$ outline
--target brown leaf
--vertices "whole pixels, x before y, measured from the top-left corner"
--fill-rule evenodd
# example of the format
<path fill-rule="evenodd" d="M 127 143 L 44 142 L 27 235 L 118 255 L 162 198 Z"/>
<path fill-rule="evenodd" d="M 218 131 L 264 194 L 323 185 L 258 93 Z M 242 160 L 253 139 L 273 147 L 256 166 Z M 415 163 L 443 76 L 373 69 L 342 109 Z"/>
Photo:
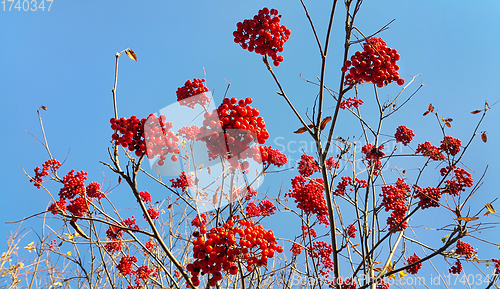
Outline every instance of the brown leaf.
<path fill-rule="evenodd" d="M 210 167 L 207 167 L 207 171 L 209 175 L 211 174 L 211 170 Z"/>
<path fill-rule="evenodd" d="M 120 184 L 122 180 L 121 176 L 119 176 L 118 183 L 119 184 Z"/>
<path fill-rule="evenodd" d="M 355 247 L 359 246 L 359 244 L 355 244 L 351 246 L 351 248 L 355 248 Z"/>
<path fill-rule="evenodd" d="M 472 111 L 471 114 L 476 114 L 481 112 L 483 110 L 474 110 L 476 111 Z"/>
<path fill-rule="evenodd" d="M 493 213 L 493 214 L 497 213 L 493 207 L 491 203 L 486 203 L 488 204 L 485 204 L 486 209 L 487 207 L 488 212 Z"/>
<path fill-rule="evenodd" d="M 447 122 L 444 124 L 449 128 L 451 128 L 451 124 Z"/>
<path fill-rule="evenodd" d="M 320 129 L 321 131 L 325 128 L 327 123 L 330 121 L 331 121 L 332 118 L 329 116 L 325 118 L 324 118 L 321 123 L 320 125 Z"/>
<path fill-rule="evenodd" d="M 482 132 L 481 137 L 482 140 L 485 144 L 487 141 L 487 139 L 486 132 Z"/>
<path fill-rule="evenodd" d="M 133 50 L 132 50 L 129 48 L 125 50 L 125 52 L 129 58 L 131 58 L 133 60 L 137 61 L 137 57 Z"/>
<path fill-rule="evenodd" d="M 433 108 L 432 104 L 429 104 L 428 109 L 428 111 L 433 112 L 434 110 L 434 106 Z"/>
<path fill-rule="evenodd" d="M 212 203 L 215 204 L 217 204 L 218 198 L 217 199 L 217 194 L 214 194 L 213 197 Z"/>
<path fill-rule="evenodd" d="M 303 133 L 308 130 L 307 129 L 304 125 L 304 127 L 300 128 L 293 133 L 299 134 Z M 311 124 L 307 126 L 310 128 L 312 128 L 315 127 Z"/>
<path fill-rule="evenodd" d="M 426 116 L 429 112 L 430 111 L 426 111 L 423 115 L 424 116 Z"/>
<path fill-rule="evenodd" d="M 47 109 L 47 107 L 43 106 L 41 106 L 42 109 L 46 111 Z"/>
<path fill-rule="evenodd" d="M 479 219 L 478 217 L 460 217 L 455 220 L 459 221 L 471 221 Z"/>

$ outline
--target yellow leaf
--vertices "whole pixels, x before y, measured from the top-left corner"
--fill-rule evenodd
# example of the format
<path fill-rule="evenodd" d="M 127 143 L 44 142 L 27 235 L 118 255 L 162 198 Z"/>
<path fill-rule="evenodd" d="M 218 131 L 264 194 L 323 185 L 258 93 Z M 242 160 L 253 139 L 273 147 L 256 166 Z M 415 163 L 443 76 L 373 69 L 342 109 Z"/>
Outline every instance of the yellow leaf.
<path fill-rule="evenodd" d="M 406 272 L 402 271 L 399 272 L 399 277 L 402 278 L 407 276 L 408 274 Z"/>
<path fill-rule="evenodd" d="M 486 205 L 485 203 L 485 206 L 489 212 L 494 214 L 497 213 L 493 207 L 491 203 L 487 203 Z"/>
<path fill-rule="evenodd" d="M 185 139 L 182 139 L 181 144 L 182 144 L 182 148 L 185 149 L 186 145 L 186 143 Z"/>
<path fill-rule="evenodd" d="M 29 245 L 23 248 L 27 250 L 31 253 L 31 250 L 35 250 L 36 253 L 36 249 L 34 245 L 34 241 L 32 241 L 32 242 L 28 244 Z"/>
<path fill-rule="evenodd" d="M 67 254 L 69 256 L 73 255 L 72 254 L 71 251 L 68 251 Z"/>
<path fill-rule="evenodd" d="M 137 57 L 133 50 L 132 50 L 129 48 L 125 50 L 125 52 L 129 58 L 131 58 L 133 60 L 137 61 Z"/>

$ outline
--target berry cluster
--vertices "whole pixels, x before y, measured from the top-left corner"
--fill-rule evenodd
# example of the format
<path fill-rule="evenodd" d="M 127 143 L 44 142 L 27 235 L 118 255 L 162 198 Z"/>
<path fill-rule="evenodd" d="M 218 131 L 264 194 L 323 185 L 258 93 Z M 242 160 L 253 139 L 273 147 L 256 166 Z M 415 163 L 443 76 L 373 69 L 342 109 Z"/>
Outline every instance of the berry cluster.
<path fill-rule="evenodd" d="M 122 242 L 121 238 L 123 237 L 123 229 L 116 226 L 112 226 L 110 225 L 106 232 L 107 239 L 111 242 L 106 243 L 105 248 L 109 253 L 113 253 L 121 250 L 122 248 Z M 131 229 L 138 230 L 139 228 L 136 224 L 136 220 L 133 216 L 130 218 L 126 219 L 121 222 L 121 226 L 122 225 Z"/>
<path fill-rule="evenodd" d="M 450 136 L 445 136 L 443 140 L 441 142 L 441 147 L 440 145 L 441 150 L 452 156 L 455 156 L 461 149 L 461 141 L 458 139 L 454 138 Z"/>
<path fill-rule="evenodd" d="M 127 148 L 130 151 L 135 151 L 135 155 L 140 157 L 145 154 L 151 159 L 158 155 L 161 158 L 157 165 L 163 166 L 166 155 L 173 152 L 172 161 L 177 161 L 177 156 L 175 155 L 180 153 L 178 146 L 179 137 L 169 130 L 173 127 L 172 122 L 166 122 L 166 117 L 163 115 L 158 118 L 155 114 L 150 114 L 148 118 L 139 119 L 135 116 L 128 118 L 123 117 L 119 119 L 110 118 L 111 127 L 115 132 L 112 136 L 115 145 L 120 145 Z"/>
<path fill-rule="evenodd" d="M 422 265 L 422 263 L 420 263 L 407 268 L 406 271 L 410 274 L 417 274 L 420 269 L 421 269 Z M 415 252 L 414 255 L 409 257 L 407 261 L 409 265 L 413 264 L 421 260 L 421 259 Z"/>
<path fill-rule="evenodd" d="M 340 109 L 344 109 L 353 107 L 357 108 L 364 103 L 363 100 L 356 98 L 355 98 L 350 97 L 345 100 L 342 101 L 340 105 Z"/>
<path fill-rule="evenodd" d="M 294 256 L 300 255 L 302 252 L 302 246 L 296 243 L 292 244 L 292 245 L 290 250 Z"/>
<path fill-rule="evenodd" d="M 445 160 L 445 157 L 440 150 L 440 149 L 430 144 L 432 143 L 428 142 L 429 141 L 423 143 L 418 145 L 416 152 L 417 153 L 421 153 L 425 156 L 429 157 L 433 160 Z"/>
<path fill-rule="evenodd" d="M 219 156 L 228 159 L 232 167 L 238 168 L 238 161 L 253 157 L 256 161 L 260 159 L 260 150 L 258 146 L 249 148 L 250 144 L 255 141 L 262 145 L 269 137 L 265 124 L 264 118 L 259 116 L 259 110 L 250 106 L 253 101 L 250 97 L 238 101 L 235 97 L 231 98 L 225 98 L 220 106 L 211 113 L 206 112 L 204 116 L 203 127 L 201 127 L 197 139 L 205 142 L 208 150 L 210 159 L 214 159 Z"/>
<path fill-rule="evenodd" d="M 271 146 L 260 146 L 260 151 L 261 159 L 263 163 L 264 166 L 273 165 L 279 167 L 283 166 L 287 163 L 287 159 L 286 155 L 281 153 L 278 149 L 274 149 L 273 150 Z"/>
<path fill-rule="evenodd" d="M 500 259 L 494 259 L 493 257 L 492 262 L 494 263 L 495 267 L 495 273 L 493 273 L 499 275 L 500 273 Z"/>
<path fill-rule="evenodd" d="M 317 219 L 323 224 L 327 225 L 329 224 L 328 217 L 328 210 L 324 196 L 323 191 L 324 193 L 323 179 L 311 179 L 308 184 L 307 181 L 303 176 L 297 176 L 291 180 L 292 186 L 292 190 L 289 191 L 289 193 L 285 194 L 285 197 L 291 197 L 295 199 L 295 203 L 297 203 L 297 208 L 303 210 L 307 214 L 316 214 Z"/>
<path fill-rule="evenodd" d="M 185 191 L 190 187 L 193 186 L 194 182 L 192 178 L 192 176 L 187 176 L 183 170 L 177 179 L 170 179 L 173 188 L 179 188 Z"/>
<path fill-rule="evenodd" d="M 398 73 L 399 67 L 396 63 L 400 58 L 400 56 L 395 49 L 389 48 L 385 42 L 381 38 L 371 37 L 363 45 L 364 51 L 358 51 L 352 56 L 350 61 L 346 61 L 344 66 L 341 69 L 342 72 L 350 72 L 346 75 L 344 85 L 349 85 L 357 83 L 366 82 L 374 84 L 378 87 L 382 87 L 396 80 L 399 86 L 404 84 L 404 79 L 400 78 Z"/>
<path fill-rule="evenodd" d="M 352 224 L 351 224 L 346 227 L 346 232 L 347 236 L 349 236 L 351 238 L 355 238 L 356 236 L 356 231 L 357 231 L 354 225 Z"/>
<path fill-rule="evenodd" d="M 391 216 L 387 218 L 387 223 L 393 233 L 406 229 L 407 225 L 407 220 L 398 226 L 398 224 L 402 222 L 405 217 L 408 210 L 407 202 L 407 198 L 409 194 L 410 188 L 403 179 L 399 178 L 397 182 L 396 181 L 396 186 L 390 185 L 382 187 L 382 192 L 380 195 L 383 199 L 381 205 L 385 207 L 386 212 L 392 210 Z"/>
<path fill-rule="evenodd" d="M 458 255 L 465 255 L 467 259 L 471 259 L 475 254 L 474 248 L 468 243 L 458 240 L 456 246 L 456 248 L 455 253 Z"/>
<path fill-rule="evenodd" d="M 258 206 L 253 202 L 248 203 L 246 207 L 246 211 L 247 217 L 251 217 L 268 216 L 273 215 L 277 209 L 271 201 L 267 200 L 264 200 L 260 202 Z"/>
<path fill-rule="evenodd" d="M 388 289 L 390 288 L 390 284 L 386 282 L 383 279 L 379 279 L 377 282 L 377 284 L 376 289 Z"/>
<path fill-rule="evenodd" d="M 469 173 L 462 168 L 454 168 L 455 178 L 455 180 L 447 180 L 445 181 L 446 185 L 443 191 L 443 193 L 448 193 L 453 196 L 459 196 L 460 192 L 466 190 L 463 188 L 468 187 L 472 187 L 473 185 L 473 179 L 470 173 Z"/>
<path fill-rule="evenodd" d="M 463 268 L 461 263 L 460 260 L 457 260 L 454 266 L 452 266 L 449 270 L 450 273 L 455 274 L 460 274 L 462 272 Z"/>
<path fill-rule="evenodd" d="M 373 167 L 373 171 L 374 175 L 378 175 L 378 172 L 382 169 L 382 165 L 380 159 L 381 158 L 385 156 L 385 153 L 383 152 L 384 146 L 383 144 L 378 147 L 379 148 L 376 147 L 372 144 L 368 143 L 362 147 L 362 151 L 365 155 L 365 159 L 367 159 L 369 167 Z"/>
<path fill-rule="evenodd" d="M 49 169 L 51 169 L 55 172 L 56 171 L 60 168 L 61 164 L 58 160 L 52 159 L 48 159 L 42 166 L 43 168 L 41 172 L 39 166 L 34 169 L 35 173 L 35 177 L 30 179 L 30 182 L 34 182 L 34 184 L 38 189 L 40 188 L 42 183 L 45 176 L 49 175 Z"/>
<path fill-rule="evenodd" d="M 203 107 L 209 100 L 206 94 L 209 90 L 205 85 L 205 79 L 200 79 L 194 78 L 193 81 L 189 80 L 186 81 L 183 87 L 179 87 L 176 92 L 177 96 L 177 100 L 181 106 L 186 106 L 190 108 L 194 109 L 195 105 L 199 104 Z"/>
<path fill-rule="evenodd" d="M 347 278 L 344 280 L 340 277 L 339 276 L 339 280 L 340 288 L 343 289 L 357 289 L 357 283 L 351 278 Z M 334 288 L 332 287 L 336 284 L 333 284 L 329 286 L 331 287 L 329 288 Z M 333 283 L 333 281 L 327 281 L 328 283 L 332 282 Z"/>
<path fill-rule="evenodd" d="M 441 197 L 441 192 L 439 188 L 428 187 L 428 188 L 423 189 L 418 186 L 414 186 L 415 191 L 414 198 L 420 198 L 419 205 L 422 209 L 424 209 L 432 207 L 438 207 L 440 206 L 439 201 Z"/>
<path fill-rule="evenodd" d="M 343 196 L 345 194 L 347 186 L 352 185 L 353 187 L 349 189 L 351 191 L 355 190 L 353 189 L 366 188 L 368 183 L 364 180 L 360 180 L 357 178 L 355 178 L 355 182 L 353 182 L 351 177 L 347 176 L 344 176 L 340 178 L 343 180 L 337 184 L 337 188 L 336 189 L 332 194 L 336 196 L 341 195 Z"/>
<path fill-rule="evenodd" d="M 333 248 L 332 245 L 327 243 L 323 241 L 318 241 L 313 243 L 313 247 L 309 246 L 307 249 L 310 257 L 318 259 L 318 264 L 321 264 L 321 268 L 319 271 L 322 276 L 327 276 L 328 274 L 333 268 L 334 262 L 330 259 L 333 252 Z"/>
<path fill-rule="evenodd" d="M 147 212 L 151 219 L 154 220 L 159 219 L 159 211 L 152 207 L 151 207 L 147 209 Z M 143 214 L 143 216 L 146 220 L 147 219 L 145 214 Z"/>
<path fill-rule="evenodd" d="M 284 43 L 289 39 L 291 32 L 285 25 L 280 25 L 281 16 L 276 9 L 263 8 L 251 19 L 247 19 L 242 22 L 237 23 L 237 30 L 233 32 L 234 42 L 240 44 L 243 49 L 248 49 L 249 52 L 256 51 L 254 52 L 263 55 L 268 55 L 273 59 L 273 63 L 276 67 L 283 61 L 284 57 L 276 55 L 278 52 L 282 52 Z"/>
<path fill-rule="evenodd" d="M 186 268 L 191 274 L 191 280 L 196 287 L 200 284 L 199 275 L 210 274 L 208 285 L 214 287 L 222 278 L 221 270 L 233 275 L 237 274 L 239 269 L 237 263 L 246 264 L 246 270 L 250 272 L 256 266 L 263 266 L 267 265 L 268 259 L 273 257 L 276 252 L 281 253 L 284 248 L 277 246 L 277 242 L 273 232 L 265 230 L 261 225 L 257 225 L 252 221 L 238 220 L 237 216 L 227 222 L 224 226 L 211 229 L 204 237 L 197 234 L 197 238 L 193 242 L 193 256 L 196 260 L 192 263 L 187 265 Z M 237 223 L 242 227 L 234 227 Z"/>
<path fill-rule="evenodd" d="M 298 170 L 300 175 L 304 177 L 308 177 L 312 175 L 315 172 L 320 172 L 321 170 L 313 156 L 308 156 L 310 155 L 303 154 L 299 163 Z"/>
<path fill-rule="evenodd" d="M 400 142 L 404 144 L 403 145 L 407 146 L 411 141 L 415 135 L 412 130 L 403 125 L 402 125 L 398 127 L 396 132 L 394 136 L 395 136 L 396 142 Z"/>
<path fill-rule="evenodd" d="M 180 136 L 189 141 L 191 141 L 195 140 L 196 137 L 200 131 L 199 127 L 195 126 L 197 125 L 193 125 L 191 126 L 185 126 L 178 130 L 178 136 Z"/>
<path fill-rule="evenodd" d="M 132 269 L 132 264 L 138 262 L 137 257 L 128 255 L 126 255 L 121 257 L 120 261 L 116 266 L 121 275 L 125 276 L 128 275 L 135 275 L 136 277 L 135 282 L 135 286 L 128 286 L 128 288 L 144 288 L 140 285 L 151 277 L 157 277 L 157 270 L 148 267 L 147 265 L 138 267 L 136 271 Z"/>

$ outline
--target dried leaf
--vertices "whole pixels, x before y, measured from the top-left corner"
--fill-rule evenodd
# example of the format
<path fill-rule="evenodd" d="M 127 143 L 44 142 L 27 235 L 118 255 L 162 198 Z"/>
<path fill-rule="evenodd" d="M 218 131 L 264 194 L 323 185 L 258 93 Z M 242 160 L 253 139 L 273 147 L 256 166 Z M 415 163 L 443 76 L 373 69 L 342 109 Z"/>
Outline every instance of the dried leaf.
<path fill-rule="evenodd" d="M 481 137 L 482 140 L 485 144 L 487 141 L 487 139 L 486 132 L 482 132 Z"/>
<path fill-rule="evenodd" d="M 481 112 L 483 110 L 474 110 L 476 111 L 472 111 L 471 114 L 476 114 Z"/>
<path fill-rule="evenodd" d="M 132 50 L 129 48 L 125 50 L 125 52 L 129 58 L 131 58 L 133 60 L 137 61 L 137 57 L 133 50 Z"/>
<path fill-rule="evenodd" d="M 428 111 L 433 112 L 434 110 L 434 106 L 433 108 L 432 104 L 429 104 L 428 109 Z"/>
<path fill-rule="evenodd" d="M 423 115 L 424 116 L 426 116 L 429 112 L 430 111 L 426 111 Z"/>
<path fill-rule="evenodd" d="M 41 106 L 42 109 L 46 111 L 47 109 L 47 107 L 43 106 Z"/>
<path fill-rule="evenodd" d="M 204 164 L 201 164 L 199 167 L 199 172 L 201 172 L 203 167 L 204 167 Z"/>
<path fill-rule="evenodd" d="M 212 202 L 213 204 L 217 204 L 218 198 L 217 199 L 217 194 L 214 194 L 213 197 Z"/>
<path fill-rule="evenodd" d="M 306 130 L 307 132 L 307 127 L 303 126 L 305 127 L 300 128 L 293 133 L 299 134 L 304 133 Z M 312 128 L 315 127 L 311 124 L 307 126 L 310 128 Z"/>
<path fill-rule="evenodd" d="M 485 206 L 489 212 L 495 214 L 497 213 L 493 207 L 491 203 L 487 203 L 486 205 L 485 203 Z"/>
<path fill-rule="evenodd" d="M 329 116 L 325 118 L 324 118 L 321 123 L 320 125 L 320 129 L 321 131 L 325 128 L 327 123 L 330 121 L 331 121 L 332 118 Z"/>
<path fill-rule="evenodd" d="M 444 124 L 449 128 L 451 128 L 451 124 L 447 122 Z"/>
<path fill-rule="evenodd" d="M 355 247 L 359 246 L 359 244 L 355 244 L 351 246 L 351 248 L 355 248 Z"/>
<path fill-rule="evenodd" d="M 186 145 L 186 143 L 185 139 L 182 139 L 181 144 L 182 144 L 182 148 L 185 149 Z"/>
<path fill-rule="evenodd" d="M 479 219 L 478 217 L 460 217 L 455 220 L 459 221 L 471 221 Z"/>
<path fill-rule="evenodd" d="M 72 219 L 70 222 L 70 225 L 74 228 L 77 233 L 83 237 L 88 240 L 90 240 L 90 239 L 82 230 Z"/>
<path fill-rule="evenodd" d="M 180 205 L 176 202 L 174 202 L 175 205 Z"/>
<path fill-rule="evenodd" d="M 382 268 L 378 268 L 376 267 L 372 269 L 376 272 L 378 272 L 382 271 Z"/>
<path fill-rule="evenodd" d="M 211 170 L 210 167 L 207 167 L 207 171 L 209 175 L 211 174 Z"/>
<path fill-rule="evenodd" d="M 122 180 L 121 176 L 119 176 L 118 183 L 119 184 L 120 184 Z"/>

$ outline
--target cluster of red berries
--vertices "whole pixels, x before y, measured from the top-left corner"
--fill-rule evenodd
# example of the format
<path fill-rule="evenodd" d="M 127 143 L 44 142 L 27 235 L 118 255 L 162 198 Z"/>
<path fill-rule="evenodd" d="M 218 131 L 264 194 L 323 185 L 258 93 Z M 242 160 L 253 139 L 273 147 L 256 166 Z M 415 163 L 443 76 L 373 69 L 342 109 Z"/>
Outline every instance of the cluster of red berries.
<path fill-rule="evenodd" d="M 309 246 L 307 249 L 310 257 L 318 259 L 318 264 L 322 264 L 319 271 L 322 276 L 327 276 L 332 269 L 334 264 L 331 258 L 332 252 L 333 254 L 333 249 L 332 245 L 327 243 L 322 241 L 313 242 L 313 247 Z"/>
<path fill-rule="evenodd" d="M 140 285 L 151 277 L 156 277 L 158 273 L 156 269 L 150 268 L 146 265 L 138 267 L 136 271 L 132 269 L 132 264 L 138 262 L 137 257 L 128 255 L 126 255 L 121 257 L 120 261 L 116 266 L 121 275 L 125 276 L 130 275 L 135 275 L 136 277 L 135 282 L 135 286 L 128 286 L 128 288 L 144 288 Z"/>
<path fill-rule="evenodd" d="M 259 116 L 259 110 L 250 106 L 253 101 L 251 97 L 239 100 L 234 98 L 225 98 L 220 106 L 211 113 L 206 112 L 204 116 L 203 127 L 201 127 L 197 139 L 205 142 L 208 150 L 210 159 L 214 159 L 220 156 L 229 160 L 230 164 L 234 167 L 238 167 L 238 161 L 253 157 L 256 161 L 260 160 L 260 150 L 258 146 L 255 146 L 250 149 L 249 145 L 255 141 L 262 145 L 269 137 L 265 124 L 264 118 Z"/>
<path fill-rule="evenodd" d="M 368 143 L 362 147 L 362 151 L 365 155 L 365 157 L 368 161 L 369 168 L 373 166 L 373 171 L 374 175 L 377 175 L 380 170 L 382 169 L 382 165 L 380 159 L 381 158 L 385 156 L 385 153 L 383 152 L 384 146 L 383 144 L 378 147 L 379 148 L 376 147 L 372 144 Z"/>
<path fill-rule="evenodd" d="M 440 150 L 440 149 L 430 144 L 432 143 L 428 142 L 429 141 L 423 143 L 418 145 L 416 152 L 417 153 L 421 153 L 425 156 L 429 157 L 433 160 L 441 160 L 439 161 L 445 160 L 445 157 Z"/>
<path fill-rule="evenodd" d="M 444 189 L 443 193 L 448 193 L 453 196 L 459 196 L 460 192 L 466 190 L 463 188 L 468 187 L 472 187 L 473 185 L 473 179 L 470 173 L 469 173 L 462 168 L 454 168 L 454 174 L 455 180 L 447 180 L 445 181 L 446 185 Z"/>
<path fill-rule="evenodd" d="M 260 202 L 258 206 L 253 202 L 248 203 L 246 207 L 246 211 L 247 217 L 252 217 L 269 216 L 274 214 L 277 209 L 271 201 L 267 200 L 264 200 Z"/>
<path fill-rule="evenodd" d="M 287 159 L 286 155 L 281 153 L 278 149 L 274 149 L 273 150 L 271 146 L 260 146 L 260 152 L 261 160 L 264 166 L 273 165 L 279 167 L 283 166 L 287 163 Z"/>
<path fill-rule="evenodd" d="M 199 103 L 202 107 L 210 100 L 206 94 L 209 90 L 205 85 L 205 79 L 194 78 L 193 81 L 189 80 L 186 81 L 183 87 L 179 87 L 176 92 L 177 96 L 177 100 L 181 106 L 186 106 L 190 108 L 194 109 L 195 105 Z"/>
<path fill-rule="evenodd" d="M 311 179 L 308 184 L 307 181 L 303 176 L 297 176 L 291 180 L 292 188 L 289 192 L 285 194 L 285 197 L 290 197 L 295 199 L 295 203 L 297 204 L 297 208 L 303 210 L 307 214 L 316 214 L 317 219 L 323 224 L 329 225 L 328 214 L 328 210 L 324 196 L 324 192 L 323 179 L 318 178 L 316 179 Z"/>
<path fill-rule="evenodd" d="M 353 107 L 357 108 L 365 102 L 361 99 L 355 98 L 350 97 L 345 100 L 342 101 L 340 105 L 340 109 L 344 109 Z"/>
<path fill-rule="evenodd" d="M 189 141 L 191 141 L 195 140 L 196 137 L 200 131 L 199 127 L 195 126 L 197 125 L 193 125 L 191 126 L 185 126 L 178 130 L 178 136 L 180 136 Z"/>
<path fill-rule="evenodd" d="M 261 55 L 268 55 L 273 59 L 273 63 L 276 67 L 283 61 L 284 57 L 276 55 L 278 52 L 282 52 L 284 43 L 289 39 L 291 32 L 285 25 L 280 25 L 281 16 L 276 9 L 263 8 L 251 19 L 247 19 L 242 22 L 237 23 L 237 30 L 233 32 L 234 40 L 235 43 L 239 43 L 243 49 L 248 49 L 249 52 L 255 51 L 257 53 Z"/>
<path fill-rule="evenodd" d="M 384 186 L 382 188 L 382 193 L 379 195 L 383 198 L 381 206 L 384 206 L 386 212 L 392 210 L 391 216 L 387 218 L 387 223 L 393 233 L 406 229 L 407 225 L 407 220 L 398 226 L 398 224 L 402 222 L 405 217 L 408 210 L 408 207 L 406 203 L 409 195 L 410 187 L 405 183 L 404 179 L 398 178 L 398 181 L 396 182 L 396 186 L 392 185 Z"/>
<path fill-rule="evenodd" d="M 351 224 L 347 226 L 346 229 L 347 236 L 349 236 L 351 238 L 355 238 L 356 236 L 356 231 L 357 231 L 354 225 L 352 224 Z"/>
<path fill-rule="evenodd" d="M 123 231 L 120 227 L 110 225 L 106 232 L 107 237 L 110 242 L 106 243 L 105 248 L 109 253 L 113 253 L 121 250 L 122 248 L 122 243 Z M 126 219 L 121 222 L 121 226 L 122 225 L 131 229 L 138 230 L 139 228 L 136 224 L 136 220 L 133 216 L 130 218 Z"/>
<path fill-rule="evenodd" d="M 321 169 L 317 163 L 313 156 L 308 156 L 310 155 L 303 154 L 299 163 L 298 170 L 299 174 L 304 177 L 308 177 L 312 175 L 315 172 L 319 172 L 322 170 Z"/>
<path fill-rule="evenodd" d="M 315 238 L 317 237 L 317 233 L 315 231 L 312 227 L 305 226 L 301 226 L 301 228 L 303 232 L 303 237 L 306 237 L 308 234 L 312 236 L 311 237 Z"/>
<path fill-rule="evenodd" d="M 410 274 L 417 274 L 418 272 L 422 267 L 422 263 L 420 263 L 407 268 L 406 271 Z M 421 259 L 415 252 L 414 255 L 409 257 L 407 261 L 409 265 L 413 264 L 421 260 Z"/>
<path fill-rule="evenodd" d="M 495 273 L 493 274 L 498 274 L 496 275 L 500 274 L 500 259 L 494 259 L 493 257 L 492 262 L 495 263 Z"/>
<path fill-rule="evenodd" d="M 454 138 L 450 136 L 445 136 L 443 140 L 441 142 L 441 147 L 440 145 L 441 150 L 452 156 L 455 156 L 461 149 L 461 141 L 458 139 Z"/>
<path fill-rule="evenodd" d="M 458 255 L 465 255 L 467 259 L 470 259 L 474 256 L 475 252 L 473 247 L 468 243 L 458 240 L 456 246 L 456 248 L 455 253 Z"/>
<path fill-rule="evenodd" d="M 452 266 L 449 270 L 450 273 L 455 274 L 460 274 L 462 272 L 463 268 L 462 264 L 461 264 L 460 260 L 457 260 L 454 265 L 455 266 Z"/>
<path fill-rule="evenodd" d="M 415 135 L 412 130 L 403 125 L 402 125 L 398 127 L 396 132 L 394 136 L 395 136 L 396 142 L 400 142 L 404 144 L 403 145 L 407 146 L 411 141 Z"/>
<path fill-rule="evenodd" d="M 347 186 L 352 185 L 353 187 L 349 189 L 351 191 L 355 190 L 353 189 L 366 188 L 367 187 L 367 183 L 365 180 L 361 180 L 357 178 L 355 178 L 355 182 L 353 184 L 352 178 L 348 176 L 344 176 L 340 178 L 343 179 L 337 184 L 337 188 L 336 189 L 333 193 L 333 195 L 337 196 L 341 195 L 343 196 L 345 194 Z"/>
<path fill-rule="evenodd" d="M 429 187 L 423 189 L 418 186 L 414 186 L 415 191 L 414 198 L 420 198 L 419 205 L 422 209 L 424 209 L 432 207 L 438 207 L 440 206 L 439 201 L 441 197 L 441 192 L 439 188 Z"/>
<path fill-rule="evenodd" d="M 388 289 L 390 288 L 390 284 L 386 282 L 383 279 L 379 279 L 377 282 L 377 284 L 376 289 Z"/>
<path fill-rule="evenodd" d="M 147 209 L 147 212 L 151 219 L 154 220 L 159 219 L 159 211 L 152 207 L 151 207 Z M 147 219 L 145 214 L 143 214 L 143 216 L 146 220 Z"/>
<path fill-rule="evenodd" d="M 192 178 L 192 176 L 187 176 L 183 170 L 177 179 L 170 179 L 173 188 L 179 188 L 185 191 L 190 187 L 193 186 L 194 182 Z"/>
<path fill-rule="evenodd" d="M 351 278 L 346 278 L 345 280 L 340 277 L 339 278 L 340 289 L 357 289 L 357 283 Z M 330 284 L 331 283 L 329 282 L 333 283 L 333 281 L 327 281 L 328 285 L 329 283 L 330 285 L 330 288 L 334 288 L 335 284 Z"/>
<path fill-rule="evenodd" d="M 398 73 L 399 67 L 396 63 L 400 58 L 400 56 L 395 49 L 389 48 L 385 42 L 381 38 L 371 37 L 363 45 L 364 51 L 358 51 L 352 56 L 350 61 L 347 61 L 341 69 L 342 73 L 349 71 L 345 78 L 345 85 L 350 85 L 355 83 L 366 82 L 376 84 L 378 88 L 395 81 L 400 85 L 404 85 L 404 79 L 400 78 Z"/>
<path fill-rule="evenodd" d="M 273 257 L 276 252 L 280 253 L 284 250 L 281 246 L 277 246 L 277 242 L 273 232 L 264 229 L 261 225 L 257 225 L 252 221 L 248 221 L 244 220 L 238 221 L 238 217 L 234 217 L 221 227 L 213 228 L 204 236 L 200 235 L 197 231 L 193 234 L 196 238 L 193 242 L 193 256 L 196 260 L 192 263 L 187 265 L 186 268 L 191 274 L 191 280 L 196 287 L 200 284 L 199 275 L 209 274 L 208 285 L 214 287 L 222 278 L 221 270 L 233 275 L 238 273 L 238 268 L 237 263 L 246 264 L 246 270 L 250 272 L 256 266 L 263 266 L 267 265 L 268 259 Z M 242 227 L 234 227 L 237 223 Z"/>
<path fill-rule="evenodd" d="M 61 164 L 58 160 L 52 159 L 48 159 L 42 166 L 43 168 L 41 172 L 39 166 L 34 169 L 35 173 L 35 177 L 31 178 L 29 182 L 34 182 L 34 184 L 38 189 L 40 188 L 42 183 L 45 176 L 49 175 L 49 169 L 51 169 L 55 172 L 56 171 L 60 168 Z"/>
<path fill-rule="evenodd" d="M 166 122 L 166 118 L 163 114 L 158 118 L 155 114 L 150 114 L 148 118 L 139 119 L 135 116 L 128 118 L 123 117 L 119 119 L 110 118 L 111 128 L 116 132 L 111 136 L 115 144 L 128 148 L 129 151 L 135 151 L 135 155 L 139 157 L 146 154 L 149 159 L 159 156 L 158 165 L 162 166 L 167 155 L 170 153 L 174 154 L 171 158 L 172 161 L 177 161 L 177 156 L 175 155 L 180 153 L 178 146 L 179 137 L 169 130 L 173 127 L 172 122 Z"/>
<path fill-rule="evenodd" d="M 55 215 L 67 211 L 73 215 L 73 221 L 76 221 L 80 217 L 84 216 L 89 210 L 89 204 L 94 198 L 99 200 L 105 196 L 101 191 L 98 183 L 93 182 L 86 186 L 84 182 L 87 178 L 87 173 L 83 171 L 78 172 L 74 175 L 74 169 L 62 178 L 63 187 L 59 190 L 59 200 L 51 204 L 48 209 L 51 212 Z M 29 181 L 34 182 L 36 187 L 40 188 L 43 181 L 43 178 L 49 174 L 49 169 L 52 169 L 54 174 L 56 174 L 61 165 L 60 161 L 53 159 L 47 161 L 43 164 L 43 168 L 40 172 L 40 167 L 35 168 L 35 177 Z M 68 199 L 71 203 L 66 206 Z"/>

